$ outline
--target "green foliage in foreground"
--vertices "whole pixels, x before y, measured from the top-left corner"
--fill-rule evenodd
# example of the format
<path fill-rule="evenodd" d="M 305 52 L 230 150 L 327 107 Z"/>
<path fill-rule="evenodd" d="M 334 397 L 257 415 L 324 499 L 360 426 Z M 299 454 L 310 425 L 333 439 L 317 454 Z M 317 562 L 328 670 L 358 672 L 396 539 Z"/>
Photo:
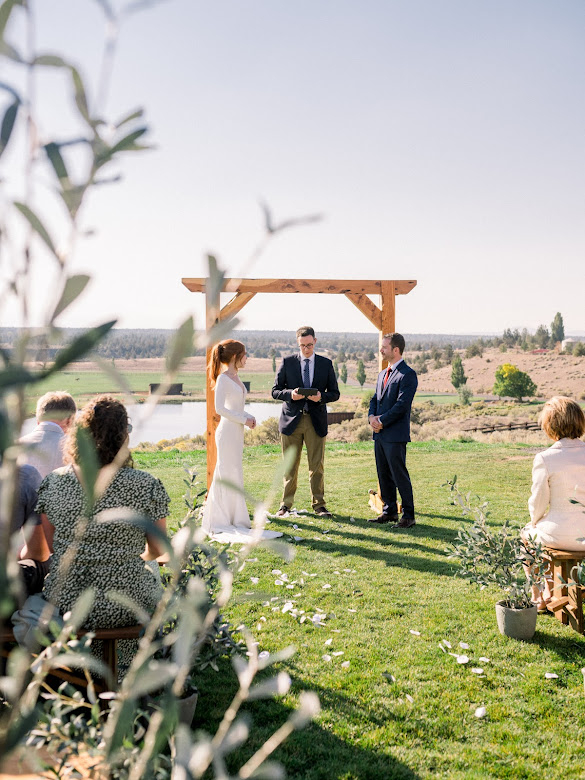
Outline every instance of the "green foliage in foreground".
<path fill-rule="evenodd" d="M 293 679 L 292 691 L 282 699 L 247 706 L 256 726 L 245 757 L 286 718 L 300 690 L 311 689 L 319 694 L 323 710 L 318 720 L 301 733 L 293 735 L 275 754 L 293 780 L 380 780 L 388 778 L 531 778 L 535 779 L 585 776 L 585 756 L 582 743 L 585 701 L 581 668 L 585 666 L 585 639 L 549 616 L 539 617 L 535 640 L 523 644 L 499 635 L 494 610 L 499 591 L 479 591 L 454 575 L 455 565 L 444 552 L 466 520 L 442 483 L 456 472 L 467 488 L 490 501 L 490 523 L 497 527 L 507 520 L 518 528 L 526 522 L 533 451 L 523 446 L 451 442 L 423 442 L 410 444 L 408 455 L 418 509 L 418 526 L 405 532 L 368 524 L 367 489 L 376 485 L 372 444 L 328 445 L 326 460 L 327 504 L 336 515 L 330 521 L 308 515 L 271 521 L 270 528 L 282 530 L 297 552 L 289 564 L 268 548 L 256 550 L 234 582 L 239 601 L 228 612 L 233 625 L 248 624 L 263 650 L 274 651 L 292 643 L 298 651 L 284 666 Z M 206 669 L 198 685 L 201 692 L 194 727 L 211 728 L 221 717 L 238 683 L 227 663 L 217 673 Z M 244 454 L 245 481 L 251 493 L 258 497 L 267 495 L 280 458 L 279 447 L 249 447 Z M 177 503 L 181 489 L 176 481 L 184 456 L 158 453 L 136 456 L 137 464 L 161 477 Z M 309 509 L 308 476 L 302 465 L 296 507 Z M 463 665 L 438 646 L 445 640 L 471 660 Z M 311 619 L 320 609 L 325 617 L 319 627 Z M 484 705 L 488 716 L 479 720 L 474 713 Z M 271 501 L 272 511 L 279 505 L 278 492 Z M 557 673 L 558 679 L 545 679 L 545 672 Z M 194 454 L 203 466 L 203 453 Z"/>

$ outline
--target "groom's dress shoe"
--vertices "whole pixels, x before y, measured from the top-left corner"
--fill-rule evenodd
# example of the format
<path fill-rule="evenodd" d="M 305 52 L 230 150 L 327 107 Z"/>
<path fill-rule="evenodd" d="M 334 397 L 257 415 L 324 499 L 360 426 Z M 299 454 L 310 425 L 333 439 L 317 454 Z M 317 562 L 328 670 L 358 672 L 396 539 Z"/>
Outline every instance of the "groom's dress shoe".
<path fill-rule="evenodd" d="M 399 521 L 399 515 L 393 515 L 382 513 L 377 517 L 368 519 L 368 523 L 369 522 L 380 524 L 385 524 Z"/>
<path fill-rule="evenodd" d="M 416 525 L 416 522 L 414 518 L 405 518 L 403 517 L 401 521 L 395 526 L 395 528 L 406 529 L 410 528 Z"/>
<path fill-rule="evenodd" d="M 289 509 L 286 505 L 282 505 L 279 509 L 276 514 L 277 517 L 287 517 L 289 514 Z"/>

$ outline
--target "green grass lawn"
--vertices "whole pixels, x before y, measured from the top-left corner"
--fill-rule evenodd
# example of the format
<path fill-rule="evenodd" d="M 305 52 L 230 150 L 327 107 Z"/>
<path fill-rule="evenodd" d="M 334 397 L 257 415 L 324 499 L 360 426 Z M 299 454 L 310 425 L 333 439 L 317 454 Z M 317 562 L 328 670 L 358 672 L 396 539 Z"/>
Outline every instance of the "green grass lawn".
<path fill-rule="evenodd" d="M 275 651 L 292 644 L 298 652 L 282 666 L 294 680 L 290 693 L 279 700 L 256 702 L 246 708 L 255 723 L 249 742 L 233 755 L 233 771 L 285 720 L 302 689 L 317 691 L 323 711 L 314 723 L 294 735 L 274 754 L 294 780 L 379 780 L 385 778 L 557 778 L 585 776 L 585 752 L 583 748 L 585 639 L 549 616 L 539 617 L 536 638 L 524 644 L 499 635 L 493 606 L 500 594 L 477 590 L 456 577 L 444 550 L 466 521 L 452 504 L 444 481 L 457 473 L 461 487 L 489 499 L 493 524 L 508 518 L 519 526 L 526 523 L 532 452 L 522 446 L 450 442 L 411 443 L 408 454 L 418 512 L 417 526 L 405 532 L 368 523 L 367 489 L 376 485 L 372 443 L 328 445 L 326 461 L 326 494 L 334 519 L 326 520 L 307 514 L 294 519 L 273 520 L 269 527 L 283 531 L 297 553 L 289 564 L 269 549 L 259 548 L 235 579 L 235 596 L 227 614 L 234 625 L 247 624 L 263 649 Z M 194 728 L 214 729 L 236 689 L 236 679 L 228 661 L 216 671 L 203 672 Z M 159 475 L 173 496 L 172 522 L 182 516 L 182 453 L 136 454 L 137 465 Z M 246 448 L 244 459 L 246 487 L 259 498 L 267 495 L 280 461 L 278 447 Z M 306 466 L 300 473 L 297 509 L 310 509 Z M 442 639 L 471 659 L 465 666 L 439 648 Z M 321 609 L 326 616 L 323 628 L 300 620 L 300 609 L 309 617 Z M 204 453 L 188 453 L 188 460 L 204 472 Z M 281 609 L 289 599 L 299 611 L 297 618 Z M 479 720 L 474 714 L 477 707 L 486 706 L 488 716 Z M 555 672 L 559 679 L 545 680 L 545 672 Z M 272 511 L 278 507 L 278 491 L 271 501 Z M 286 580 L 272 572 L 282 570 Z M 471 668 L 484 668 L 480 676 Z"/>

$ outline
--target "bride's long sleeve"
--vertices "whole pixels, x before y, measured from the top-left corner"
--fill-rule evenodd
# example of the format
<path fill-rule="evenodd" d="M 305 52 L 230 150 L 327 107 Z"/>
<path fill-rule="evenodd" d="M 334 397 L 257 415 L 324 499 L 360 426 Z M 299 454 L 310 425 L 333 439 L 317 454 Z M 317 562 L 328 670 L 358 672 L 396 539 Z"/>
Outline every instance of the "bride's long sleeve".
<path fill-rule="evenodd" d="M 244 412 L 240 412 L 230 409 L 226 405 L 226 400 L 228 388 L 227 382 L 233 382 L 228 378 L 220 375 L 217 380 L 215 391 L 215 407 L 216 413 L 234 423 L 244 425 L 250 415 Z"/>

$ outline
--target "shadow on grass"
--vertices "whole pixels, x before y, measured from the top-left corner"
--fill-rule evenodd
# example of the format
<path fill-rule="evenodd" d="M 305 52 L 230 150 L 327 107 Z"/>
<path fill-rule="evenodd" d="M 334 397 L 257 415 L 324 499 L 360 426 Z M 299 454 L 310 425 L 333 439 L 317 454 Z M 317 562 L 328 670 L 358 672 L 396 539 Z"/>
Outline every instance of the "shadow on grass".
<path fill-rule="evenodd" d="M 284 766 L 288 780 L 417 780 L 420 776 L 402 762 L 388 754 L 388 744 L 369 749 L 352 744 L 349 734 L 342 738 L 332 733 L 330 728 L 321 727 L 318 722 L 312 722 L 303 729 L 294 732 L 270 757 Z M 199 682 L 200 695 L 192 727 L 214 733 L 237 689 L 237 682 L 230 663 L 221 661 L 218 674 L 205 669 Z M 241 710 L 253 718 L 248 741 L 226 760 L 229 771 L 235 775 L 239 767 L 252 756 L 291 715 L 292 710 L 280 701 L 270 699 L 247 703 Z M 373 717 L 371 710 L 365 711 L 349 697 L 337 692 L 315 686 L 306 686 L 297 681 L 291 690 L 297 693 L 303 690 L 312 690 L 319 696 L 325 720 L 329 721 L 341 714 L 345 723 L 355 726 L 354 733 L 361 734 L 364 728 L 371 730 L 372 726 L 381 728 L 391 719 L 407 725 L 408 717 L 385 711 Z"/>
<path fill-rule="evenodd" d="M 448 577 L 453 577 L 456 566 L 447 559 L 445 548 L 457 538 L 457 530 L 420 524 L 412 528 L 402 530 L 392 526 L 371 524 L 367 526 L 351 522 L 351 528 L 346 529 L 336 524 L 321 537 L 304 537 L 302 545 L 330 555 L 359 556 L 368 560 L 379 560 L 391 567 L 395 566 Z M 320 527 L 303 523 L 295 523 L 298 529 L 284 528 L 284 534 L 291 535 L 297 530 L 303 530 L 309 533 L 323 533 Z M 422 544 L 419 540 L 426 538 L 431 539 L 438 539 L 442 542 L 440 548 Z M 409 554 L 414 551 L 421 553 L 421 556 Z M 278 527 L 278 523 L 272 523 L 271 529 Z"/>
<path fill-rule="evenodd" d="M 533 644 L 537 644 L 544 650 L 548 650 L 554 653 L 561 659 L 567 662 L 573 662 L 582 664 L 585 658 L 585 637 L 577 633 L 568 626 L 563 626 L 564 630 L 562 635 L 556 635 L 546 634 L 541 631 L 537 630 L 531 642 Z M 557 620 L 551 615 L 539 617 L 539 619 L 552 620 Z"/>

